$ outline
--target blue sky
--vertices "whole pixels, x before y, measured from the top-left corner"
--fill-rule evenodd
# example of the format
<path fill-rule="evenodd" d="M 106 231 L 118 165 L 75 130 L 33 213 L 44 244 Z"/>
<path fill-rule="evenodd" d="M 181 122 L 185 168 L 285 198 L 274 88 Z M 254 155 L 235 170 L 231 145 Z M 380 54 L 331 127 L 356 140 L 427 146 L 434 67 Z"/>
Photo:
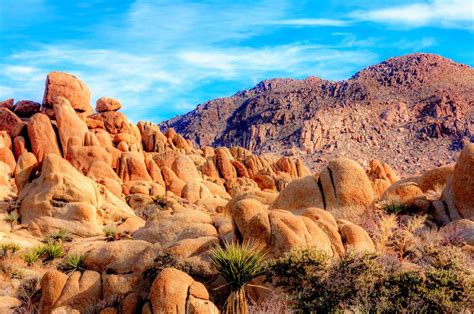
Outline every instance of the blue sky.
<path fill-rule="evenodd" d="M 394 56 L 415 52 L 427 52 L 436 53 L 465 64 L 474 65 L 474 2 L 467 0 L 392 1 L 368 0 L 290 1 L 286 0 L 222 1 L 170 1 L 148 0 L 126 1 L 100 0 L 76 1 L 26 0 L 0 0 L 0 99 L 11 98 L 41 101 L 46 73 L 53 70 L 66 71 L 77 75 L 89 85 L 93 95 L 92 103 L 100 96 L 111 96 L 121 100 L 124 111 L 132 121 L 147 120 L 158 122 L 193 109 L 197 104 L 213 98 L 229 96 L 240 90 L 247 89 L 264 79 L 279 77 L 303 78 L 311 75 L 332 80 L 346 79 L 362 68 Z"/>

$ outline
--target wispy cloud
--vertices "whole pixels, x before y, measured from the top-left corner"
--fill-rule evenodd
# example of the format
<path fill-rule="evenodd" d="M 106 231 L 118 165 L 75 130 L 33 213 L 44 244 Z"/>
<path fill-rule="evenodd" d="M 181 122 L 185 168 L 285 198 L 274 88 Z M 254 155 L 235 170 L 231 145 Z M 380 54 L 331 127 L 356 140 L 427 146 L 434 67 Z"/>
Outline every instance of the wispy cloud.
<path fill-rule="evenodd" d="M 352 21 L 337 19 L 314 18 L 302 18 L 298 19 L 286 19 L 272 22 L 271 24 L 302 27 L 305 26 L 323 26 L 342 27 L 350 25 Z"/>
<path fill-rule="evenodd" d="M 436 26 L 450 28 L 460 28 L 473 30 L 474 16 L 474 2 L 471 0 L 434 0 L 427 2 L 415 2 L 411 4 L 361 11 L 352 12 L 351 17 L 358 21 L 365 21 L 409 27 Z"/>

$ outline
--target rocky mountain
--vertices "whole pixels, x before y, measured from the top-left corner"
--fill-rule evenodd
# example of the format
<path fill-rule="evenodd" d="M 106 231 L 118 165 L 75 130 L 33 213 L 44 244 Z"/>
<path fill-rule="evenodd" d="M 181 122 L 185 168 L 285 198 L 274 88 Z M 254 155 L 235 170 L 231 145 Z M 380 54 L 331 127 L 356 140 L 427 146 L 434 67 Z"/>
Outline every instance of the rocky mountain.
<path fill-rule="evenodd" d="M 195 110 L 162 123 L 163 128 L 173 127 L 179 133 L 199 145 L 241 146 L 257 153 L 269 152 L 301 156 L 313 170 L 328 160 L 340 156 L 346 156 L 361 162 L 374 158 L 391 164 L 402 173 L 413 174 L 424 168 L 442 165 L 453 161 L 456 153 L 467 143 L 474 141 L 474 69 L 436 55 L 419 53 L 389 59 L 379 64 L 366 68 L 347 80 L 335 82 L 312 77 L 301 80 L 291 79 L 275 79 L 263 81 L 253 88 L 226 98 L 215 99 L 199 105 Z"/>

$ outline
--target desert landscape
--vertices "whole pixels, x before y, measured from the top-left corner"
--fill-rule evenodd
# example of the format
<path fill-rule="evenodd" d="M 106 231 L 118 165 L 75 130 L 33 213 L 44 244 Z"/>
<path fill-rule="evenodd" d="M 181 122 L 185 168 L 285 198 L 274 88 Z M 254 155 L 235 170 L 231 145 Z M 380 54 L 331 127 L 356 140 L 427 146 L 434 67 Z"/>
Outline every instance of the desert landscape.
<path fill-rule="evenodd" d="M 0 314 L 393 314 L 474 314 L 474 2 L 470 0 L 382 0 L 378 1 L 212 0 L 0 0 Z"/>
<path fill-rule="evenodd" d="M 311 77 L 303 80 L 277 79 L 260 82 L 255 88 L 199 105 L 194 111 L 159 124 L 148 122 L 131 123 L 123 113 L 120 99 L 98 97 L 93 108 L 90 88 L 79 77 L 63 72 L 48 73 L 42 102 L 8 99 L 0 102 L 0 313 L 233 313 L 420 312 L 468 313 L 474 309 L 474 283 L 472 259 L 474 251 L 474 69 L 437 55 L 413 54 L 390 59 L 361 71 L 347 81 L 333 82 Z"/>

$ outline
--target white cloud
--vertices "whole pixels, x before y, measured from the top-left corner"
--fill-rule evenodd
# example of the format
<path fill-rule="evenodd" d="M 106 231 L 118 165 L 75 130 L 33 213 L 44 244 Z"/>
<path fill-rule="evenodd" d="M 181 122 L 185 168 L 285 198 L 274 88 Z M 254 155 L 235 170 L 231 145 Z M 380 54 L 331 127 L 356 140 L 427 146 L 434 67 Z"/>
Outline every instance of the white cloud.
<path fill-rule="evenodd" d="M 471 0 L 433 0 L 428 2 L 421 2 L 384 8 L 364 11 L 354 11 L 351 15 L 355 20 L 362 21 L 368 21 L 386 24 L 397 25 L 408 27 L 435 26 L 450 28 L 474 29 L 473 25 L 474 21 L 474 2 Z"/>

